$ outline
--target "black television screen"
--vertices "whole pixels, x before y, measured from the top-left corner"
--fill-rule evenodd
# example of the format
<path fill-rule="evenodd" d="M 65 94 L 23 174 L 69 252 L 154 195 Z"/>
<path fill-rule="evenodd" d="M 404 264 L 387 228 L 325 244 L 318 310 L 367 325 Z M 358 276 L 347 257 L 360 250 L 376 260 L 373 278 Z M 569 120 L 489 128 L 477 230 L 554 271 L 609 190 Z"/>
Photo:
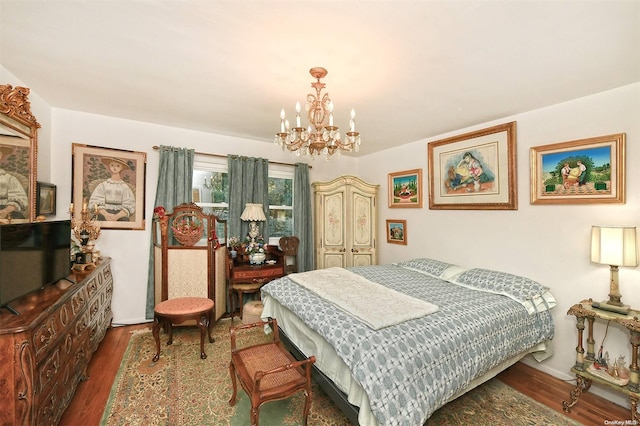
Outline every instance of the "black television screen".
<path fill-rule="evenodd" d="M 71 226 L 69 220 L 57 221 L 0 225 L 0 308 L 4 307 L 16 313 L 10 306 L 10 302 L 25 294 L 68 277 L 70 273 L 70 265 Z"/>

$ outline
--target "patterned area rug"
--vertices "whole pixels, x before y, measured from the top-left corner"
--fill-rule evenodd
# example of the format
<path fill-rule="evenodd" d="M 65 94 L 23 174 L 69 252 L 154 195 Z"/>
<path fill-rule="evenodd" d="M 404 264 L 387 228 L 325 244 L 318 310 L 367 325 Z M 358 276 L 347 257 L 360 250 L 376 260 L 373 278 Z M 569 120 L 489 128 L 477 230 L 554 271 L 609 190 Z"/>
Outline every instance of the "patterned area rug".
<path fill-rule="evenodd" d="M 199 330 L 195 327 L 175 327 L 173 345 L 166 346 L 166 335 L 161 332 L 161 355 L 157 363 L 152 361 L 155 351 L 154 338 L 148 329 L 133 333 L 119 370 L 101 421 L 101 425 L 169 425 L 173 426 L 214 425 L 249 426 L 249 401 L 243 390 L 239 389 L 236 405 L 231 408 L 228 403 L 232 389 L 228 367 L 230 352 L 229 331 L 230 319 L 218 321 L 214 328 L 215 343 L 205 343 L 206 360 L 199 358 Z M 516 391 L 495 378 L 442 408 L 428 420 L 427 425 L 458 425 L 465 424 L 488 425 L 580 425 L 570 419 Z M 300 425 L 303 402 L 303 394 L 299 393 L 290 399 L 267 403 L 260 409 L 260 426 Z M 347 420 L 322 391 L 314 385 L 313 401 L 308 425 L 350 425 Z M 269 338 L 258 329 L 253 329 L 238 344 L 243 345 L 259 343 Z"/>

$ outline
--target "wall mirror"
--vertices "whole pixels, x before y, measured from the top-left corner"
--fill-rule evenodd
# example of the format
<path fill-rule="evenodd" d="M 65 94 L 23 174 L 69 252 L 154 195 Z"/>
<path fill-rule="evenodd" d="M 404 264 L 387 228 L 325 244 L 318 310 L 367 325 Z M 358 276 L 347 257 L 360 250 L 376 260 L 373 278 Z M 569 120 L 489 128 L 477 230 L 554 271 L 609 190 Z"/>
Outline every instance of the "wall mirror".
<path fill-rule="evenodd" d="M 30 104 L 28 100 L 30 89 L 23 87 L 13 87 L 9 85 L 0 85 L 0 223 L 36 221 L 36 201 L 37 161 L 37 130 L 40 126 L 30 110 Z"/>

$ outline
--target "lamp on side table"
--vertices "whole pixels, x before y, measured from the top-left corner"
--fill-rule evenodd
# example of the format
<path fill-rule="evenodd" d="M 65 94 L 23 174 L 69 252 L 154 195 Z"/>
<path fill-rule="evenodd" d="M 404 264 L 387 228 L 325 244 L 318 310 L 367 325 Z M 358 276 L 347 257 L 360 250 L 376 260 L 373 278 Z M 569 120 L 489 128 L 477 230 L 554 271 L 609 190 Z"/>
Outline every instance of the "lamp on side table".
<path fill-rule="evenodd" d="M 618 266 L 638 266 L 637 246 L 636 227 L 626 226 L 592 226 L 591 243 L 591 261 L 597 263 L 610 265 L 610 283 L 609 300 L 601 302 L 594 302 L 593 307 L 622 314 L 628 314 L 630 310 L 629 306 L 622 303 L 619 289 Z"/>

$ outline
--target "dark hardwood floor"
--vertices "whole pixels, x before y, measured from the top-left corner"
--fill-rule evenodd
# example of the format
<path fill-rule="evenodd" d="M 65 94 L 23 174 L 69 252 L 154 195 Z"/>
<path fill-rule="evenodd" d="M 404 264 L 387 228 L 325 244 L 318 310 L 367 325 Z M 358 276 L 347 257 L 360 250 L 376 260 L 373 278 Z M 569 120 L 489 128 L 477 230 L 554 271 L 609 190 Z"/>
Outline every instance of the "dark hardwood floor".
<path fill-rule="evenodd" d="M 131 326 L 116 327 L 109 330 L 100 346 L 94 355 L 88 369 L 89 379 L 79 384 L 73 400 L 61 419 L 60 426 L 75 426 L 80 424 L 90 426 L 99 424 L 114 380 L 129 340 L 130 332 L 136 329 L 149 327 L 149 323 Z M 588 392 L 582 395 L 579 402 L 574 406 L 569 414 L 562 412 L 562 401 L 569 399 L 569 394 L 576 382 L 565 382 L 521 363 L 518 363 L 499 375 L 499 379 L 524 394 L 587 426 L 603 426 L 606 420 L 630 420 L 629 410 Z"/>

